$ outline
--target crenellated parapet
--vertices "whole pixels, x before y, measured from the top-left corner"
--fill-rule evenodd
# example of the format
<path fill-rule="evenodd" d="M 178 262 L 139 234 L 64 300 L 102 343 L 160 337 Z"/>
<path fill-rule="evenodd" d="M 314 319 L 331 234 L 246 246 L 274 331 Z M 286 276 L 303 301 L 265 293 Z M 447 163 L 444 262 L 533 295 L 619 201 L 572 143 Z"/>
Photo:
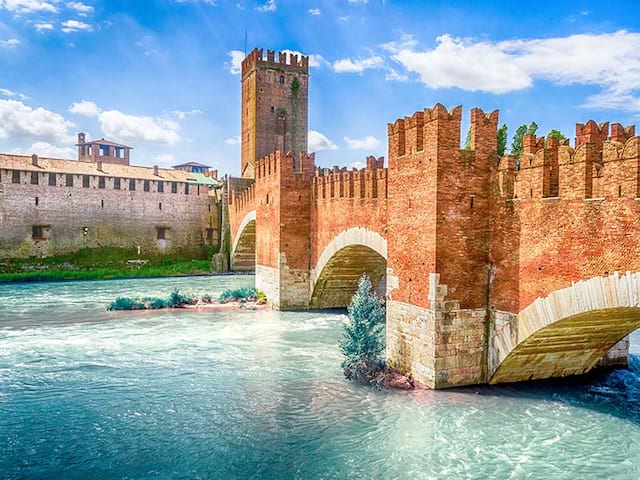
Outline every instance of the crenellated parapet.
<path fill-rule="evenodd" d="M 244 190 L 238 193 L 232 191 L 232 200 L 231 204 L 234 209 L 236 213 L 246 212 L 255 209 L 255 184 L 252 184 Z"/>
<path fill-rule="evenodd" d="M 263 68 L 280 69 L 289 72 L 296 72 L 302 74 L 308 74 L 309 61 L 309 57 L 307 56 L 284 52 L 276 52 L 272 50 L 267 50 L 265 58 L 263 50 L 255 48 L 242 62 L 242 77 L 259 67 Z"/>
<path fill-rule="evenodd" d="M 277 151 L 261 159 L 256 162 L 256 180 L 263 180 L 269 177 L 278 176 L 283 176 L 302 175 L 310 178 L 313 174 L 315 170 L 315 153 L 307 154 L 303 152 L 296 155 L 291 152 L 285 153 Z"/>
<path fill-rule="evenodd" d="M 567 139 L 561 140 L 551 137 L 536 137 L 532 135 L 525 135 L 523 139 L 523 151 L 519 163 L 520 169 L 515 174 L 514 197 L 522 199 L 531 198 L 571 198 L 594 199 L 625 197 L 638 198 L 639 180 L 639 143 L 634 126 L 623 126 L 618 123 L 612 124 L 609 133 L 609 122 L 597 124 L 593 119 L 584 124 L 576 124 L 576 147 L 572 148 Z M 505 177 L 502 163 L 497 175 Z"/>
<path fill-rule="evenodd" d="M 388 171 L 384 166 L 384 157 L 368 156 L 365 168 L 348 170 L 347 167 L 317 168 L 313 183 L 314 200 L 318 202 L 336 199 L 368 199 L 387 198 L 387 185 Z"/>

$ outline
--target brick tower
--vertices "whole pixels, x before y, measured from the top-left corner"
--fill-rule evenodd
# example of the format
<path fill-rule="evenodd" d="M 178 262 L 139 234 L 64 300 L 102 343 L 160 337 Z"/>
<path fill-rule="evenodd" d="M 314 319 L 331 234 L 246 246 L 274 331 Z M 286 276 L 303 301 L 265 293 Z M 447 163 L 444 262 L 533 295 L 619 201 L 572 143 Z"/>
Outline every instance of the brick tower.
<path fill-rule="evenodd" d="M 307 150 L 308 108 L 308 57 L 279 52 L 277 62 L 275 51 L 267 50 L 266 60 L 261 49 L 255 49 L 242 61 L 242 91 L 241 174 L 243 178 L 255 178 L 255 169 L 256 161 L 278 150 L 282 152 L 292 152 L 296 158 Z"/>

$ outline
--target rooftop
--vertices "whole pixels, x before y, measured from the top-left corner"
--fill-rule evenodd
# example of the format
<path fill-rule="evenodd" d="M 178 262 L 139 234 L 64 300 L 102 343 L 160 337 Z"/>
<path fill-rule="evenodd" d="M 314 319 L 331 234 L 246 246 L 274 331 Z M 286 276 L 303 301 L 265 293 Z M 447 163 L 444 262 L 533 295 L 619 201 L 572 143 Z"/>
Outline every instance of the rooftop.
<path fill-rule="evenodd" d="M 107 140 L 103 138 L 99 139 L 86 141 L 83 143 L 79 143 L 75 145 L 78 146 L 87 145 L 98 144 L 103 145 L 107 145 L 115 147 L 130 149 L 130 150 L 134 148 L 132 147 Z"/>
<path fill-rule="evenodd" d="M 181 170 L 158 168 L 158 175 L 154 175 L 154 167 L 124 165 L 102 162 L 95 163 L 72 160 L 38 157 L 37 165 L 33 165 L 31 156 L 7 154 L 0 154 L 0 169 L 48 172 L 66 174 L 101 176 L 130 178 L 160 181 L 174 181 L 213 185 L 212 180 L 216 185 L 221 181 L 204 177 L 206 181 L 197 174 Z"/>

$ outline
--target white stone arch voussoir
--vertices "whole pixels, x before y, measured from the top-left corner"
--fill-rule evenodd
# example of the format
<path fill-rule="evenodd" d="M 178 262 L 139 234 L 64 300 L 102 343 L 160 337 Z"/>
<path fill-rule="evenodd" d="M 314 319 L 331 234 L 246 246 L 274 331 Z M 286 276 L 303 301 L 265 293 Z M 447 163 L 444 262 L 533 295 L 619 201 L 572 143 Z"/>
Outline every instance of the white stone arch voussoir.
<path fill-rule="evenodd" d="M 387 261 L 387 240 L 378 233 L 363 227 L 352 227 L 342 232 L 329 242 L 321 254 L 315 266 L 311 269 L 310 282 L 311 292 L 313 292 L 317 281 L 326 265 L 335 254 L 342 249 L 349 246 L 362 245 L 370 248 L 376 252 Z"/>
<path fill-rule="evenodd" d="M 246 214 L 241 223 L 236 233 L 233 243 L 231 255 L 233 255 L 235 252 L 240 239 L 244 231 L 249 223 L 256 220 L 256 211 L 252 210 Z"/>
<path fill-rule="evenodd" d="M 640 273 L 628 272 L 621 274 L 615 271 L 613 275 L 596 277 L 576 282 L 568 287 L 554 291 L 544 298 L 539 298 L 519 313 L 515 320 L 515 325 L 497 331 L 493 339 L 494 360 L 490 370 L 490 375 L 494 373 L 510 354 L 538 332 L 566 319 L 593 312 L 602 312 L 629 309 L 637 309 L 640 316 Z"/>

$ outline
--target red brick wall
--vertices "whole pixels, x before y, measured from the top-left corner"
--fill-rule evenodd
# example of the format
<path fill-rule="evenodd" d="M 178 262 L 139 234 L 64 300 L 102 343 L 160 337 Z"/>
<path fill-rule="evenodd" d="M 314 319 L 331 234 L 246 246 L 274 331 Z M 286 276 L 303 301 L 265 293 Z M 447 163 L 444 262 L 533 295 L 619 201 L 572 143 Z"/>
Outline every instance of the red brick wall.
<path fill-rule="evenodd" d="M 368 168 L 348 171 L 344 169 L 340 170 L 338 168 L 318 170 L 313 181 L 313 198 L 311 214 L 311 267 L 316 266 L 319 257 L 330 242 L 342 232 L 353 227 L 362 227 L 376 232 L 386 239 L 387 229 L 387 169 L 382 168 L 383 159 L 379 159 L 375 162 L 368 161 Z"/>

